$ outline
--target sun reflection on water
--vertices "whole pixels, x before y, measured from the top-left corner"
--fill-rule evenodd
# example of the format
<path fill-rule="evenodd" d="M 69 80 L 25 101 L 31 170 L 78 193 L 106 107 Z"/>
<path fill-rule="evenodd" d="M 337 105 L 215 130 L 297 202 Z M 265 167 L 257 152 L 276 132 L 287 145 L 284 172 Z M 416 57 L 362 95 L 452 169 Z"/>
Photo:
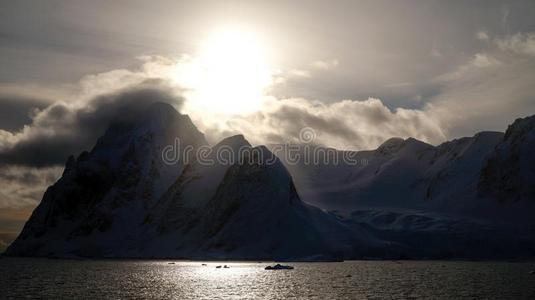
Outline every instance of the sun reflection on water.
<path fill-rule="evenodd" d="M 44 299 L 82 298 L 99 299 L 285 299 L 289 298 L 306 299 L 392 299 L 418 298 L 431 299 L 439 298 L 448 299 L 470 298 L 487 299 L 532 299 L 534 293 L 533 276 L 528 272 L 535 269 L 534 263 L 414 261 L 393 262 L 387 261 L 358 261 L 335 263 L 291 263 L 296 269 L 272 271 L 263 268 L 274 263 L 238 262 L 206 262 L 204 267 L 203 262 L 128 260 L 91 260 L 85 261 L 5 258 L 0 261 L 0 270 L 5 271 L 0 278 L 0 289 L 6 299 L 22 297 Z M 217 265 L 230 267 L 216 269 Z"/>

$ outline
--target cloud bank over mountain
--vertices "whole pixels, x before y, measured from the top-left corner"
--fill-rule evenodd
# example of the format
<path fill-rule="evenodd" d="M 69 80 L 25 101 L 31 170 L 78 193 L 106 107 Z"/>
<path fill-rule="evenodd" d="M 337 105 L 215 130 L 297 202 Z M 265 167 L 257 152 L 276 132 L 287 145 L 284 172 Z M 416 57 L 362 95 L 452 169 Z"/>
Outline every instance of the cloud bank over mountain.
<path fill-rule="evenodd" d="M 316 131 L 316 143 L 337 148 L 358 150 L 373 149 L 390 137 L 413 137 L 434 144 L 459 136 L 470 135 L 482 129 L 503 130 L 512 119 L 535 112 L 535 104 L 531 81 L 535 76 L 534 34 L 529 32 L 501 35 L 474 33 L 473 41 L 481 45 L 479 51 L 450 71 L 430 79 L 426 84 L 436 92 L 432 97 L 419 99 L 420 104 L 412 107 L 394 107 L 388 100 L 371 97 L 362 99 L 339 99 L 335 101 L 324 101 L 320 99 L 285 96 L 298 93 L 305 81 L 310 86 L 317 85 L 345 65 L 343 61 L 336 58 L 312 61 L 302 68 L 289 68 L 273 74 L 274 80 L 269 88 L 261 109 L 253 113 L 220 115 L 195 111 L 182 83 L 173 76 L 176 68 L 187 61 L 187 57 L 140 56 L 136 67 L 86 75 L 77 82 L 53 87 L 45 85 L 2 85 L 0 101 L 5 108 L 0 130 L 0 167 L 3 174 L 11 174 L 9 179 L 2 178 L 14 188 L 3 191 L 0 201 L 1 207 L 13 207 L 17 201 L 26 205 L 35 205 L 52 177 L 57 178 L 68 155 L 87 151 L 111 121 L 123 118 L 154 101 L 169 102 L 183 113 L 187 112 L 212 143 L 232 134 L 243 133 L 254 145 L 297 141 L 301 128 L 310 127 Z M 30 183 L 22 179 L 29 174 L 40 174 L 40 183 Z M 393 84 L 391 88 L 410 87 L 413 82 Z"/>
<path fill-rule="evenodd" d="M 27 109 L 27 124 L 9 124 L 0 131 L 0 160 L 1 164 L 41 167 L 63 164 L 67 156 L 88 149 L 112 119 L 127 118 L 132 113 L 154 101 L 167 102 L 187 113 L 189 104 L 179 83 L 174 82 L 168 77 L 171 59 L 159 57 L 144 57 L 141 71 L 115 70 L 103 74 L 89 75 L 83 78 L 75 88 L 71 87 L 64 91 L 64 99 L 45 105 L 38 106 L 34 103 L 46 103 L 45 100 L 20 101 L 20 106 Z M 379 99 L 353 100 L 345 100 L 330 104 L 304 99 L 278 99 L 274 97 L 266 97 L 263 109 L 257 112 L 238 115 L 220 116 L 216 123 L 211 122 L 213 115 L 192 114 L 193 119 L 200 120 L 201 126 L 211 140 L 217 140 L 235 131 L 244 133 L 257 144 L 296 140 L 301 127 L 312 127 L 323 137 L 318 142 L 331 146 L 348 147 L 355 149 L 368 149 L 374 147 L 391 136 L 407 137 L 412 136 L 434 143 L 444 140 L 446 136 L 436 121 L 429 118 L 426 112 L 421 110 L 400 108 L 392 110 L 385 106 Z M 5 130 L 17 127 L 21 128 L 17 130 Z"/>
<path fill-rule="evenodd" d="M 116 122 L 130 118 L 151 103 L 155 101 L 162 101 L 179 106 L 184 100 L 174 95 L 162 86 L 155 87 L 141 85 L 124 89 L 118 92 L 105 94 L 95 97 L 83 106 L 79 106 L 61 102 L 57 102 L 36 113 L 32 118 L 32 123 L 26 126 L 20 131 L 15 133 L 3 131 L 2 149 L 0 157 L 0 163 L 7 164 L 41 167 L 63 164 L 67 156 L 89 148 L 102 133 L 112 121 Z"/>

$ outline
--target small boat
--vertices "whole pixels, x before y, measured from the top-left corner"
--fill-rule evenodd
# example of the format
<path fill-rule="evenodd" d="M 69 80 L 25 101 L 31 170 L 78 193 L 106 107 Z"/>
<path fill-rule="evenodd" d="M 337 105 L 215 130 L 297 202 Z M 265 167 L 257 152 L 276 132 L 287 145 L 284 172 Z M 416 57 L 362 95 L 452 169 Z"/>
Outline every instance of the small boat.
<path fill-rule="evenodd" d="M 207 266 L 207 264 L 203 263 L 202 266 Z"/>
<path fill-rule="evenodd" d="M 265 270 L 290 270 L 294 269 L 294 267 L 285 265 L 277 264 L 273 266 L 269 266 L 265 267 Z"/>
<path fill-rule="evenodd" d="M 175 264 L 175 262 L 168 262 L 168 264 Z"/>
<path fill-rule="evenodd" d="M 224 268 L 231 268 L 229 266 L 225 265 L 224 264 Z"/>
<path fill-rule="evenodd" d="M 220 266 L 216 266 L 216 268 L 221 268 L 223 266 L 218 265 Z"/>

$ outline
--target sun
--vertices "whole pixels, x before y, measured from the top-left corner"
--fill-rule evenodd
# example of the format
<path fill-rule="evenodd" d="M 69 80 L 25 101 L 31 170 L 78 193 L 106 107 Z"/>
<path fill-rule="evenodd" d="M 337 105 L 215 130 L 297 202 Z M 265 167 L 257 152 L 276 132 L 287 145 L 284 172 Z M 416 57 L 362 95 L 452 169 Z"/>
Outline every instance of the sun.
<path fill-rule="evenodd" d="M 256 34 L 247 30 L 232 28 L 227 28 L 215 31 L 202 42 L 198 53 L 186 66 L 182 65 L 178 72 L 179 80 L 188 90 L 188 101 L 198 109 L 227 114 L 237 114 L 255 111 L 261 107 L 266 89 L 272 82 L 272 71 L 270 67 L 268 50 Z"/>

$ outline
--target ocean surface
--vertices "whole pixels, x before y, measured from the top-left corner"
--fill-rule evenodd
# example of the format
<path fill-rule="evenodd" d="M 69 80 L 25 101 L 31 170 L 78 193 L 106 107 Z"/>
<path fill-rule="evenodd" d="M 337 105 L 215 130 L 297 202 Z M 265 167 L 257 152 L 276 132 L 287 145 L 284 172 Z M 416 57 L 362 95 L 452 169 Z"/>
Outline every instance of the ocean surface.
<path fill-rule="evenodd" d="M 535 270 L 535 263 L 513 262 L 462 262 L 440 261 L 352 261 L 336 263 L 289 263 L 296 269 L 268 271 L 264 267 L 274 263 L 238 262 L 203 262 L 189 262 L 165 260 L 67 260 L 8 258 L 0 258 L 0 298 L 32 298 L 141 299 L 286 299 L 290 298 L 337 299 L 535 299 L 535 274 L 529 273 Z M 230 268 L 215 268 L 227 264 Z"/>

